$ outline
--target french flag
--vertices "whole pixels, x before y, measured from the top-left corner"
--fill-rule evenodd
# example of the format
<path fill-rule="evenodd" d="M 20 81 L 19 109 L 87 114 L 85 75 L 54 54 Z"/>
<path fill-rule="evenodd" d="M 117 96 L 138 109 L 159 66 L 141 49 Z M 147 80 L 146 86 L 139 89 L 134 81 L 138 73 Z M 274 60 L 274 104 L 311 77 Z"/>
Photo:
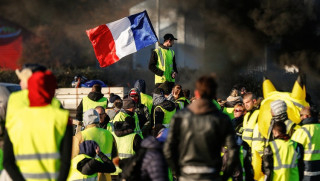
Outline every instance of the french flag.
<path fill-rule="evenodd" d="M 146 11 L 141 12 L 104 25 L 101 25 L 95 28 L 86 31 L 87 34 L 92 44 L 97 58 L 101 67 L 106 67 L 118 61 L 122 58 L 139 50 L 143 48 L 153 44 L 158 41 L 158 40 Z"/>

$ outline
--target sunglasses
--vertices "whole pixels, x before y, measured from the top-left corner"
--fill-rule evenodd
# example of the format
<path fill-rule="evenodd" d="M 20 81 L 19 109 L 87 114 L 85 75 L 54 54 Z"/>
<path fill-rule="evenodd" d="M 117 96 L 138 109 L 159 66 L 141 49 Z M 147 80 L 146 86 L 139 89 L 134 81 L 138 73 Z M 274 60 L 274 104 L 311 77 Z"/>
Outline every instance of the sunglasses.
<path fill-rule="evenodd" d="M 234 112 L 243 112 L 243 110 L 237 109 L 235 109 Z"/>

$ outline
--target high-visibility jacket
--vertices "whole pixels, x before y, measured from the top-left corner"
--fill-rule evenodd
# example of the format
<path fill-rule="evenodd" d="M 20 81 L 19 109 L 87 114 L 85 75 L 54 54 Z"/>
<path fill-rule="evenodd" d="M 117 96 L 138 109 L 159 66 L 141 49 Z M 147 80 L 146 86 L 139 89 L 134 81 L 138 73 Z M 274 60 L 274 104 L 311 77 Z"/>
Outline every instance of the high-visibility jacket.
<path fill-rule="evenodd" d="M 81 173 L 77 168 L 78 163 L 84 159 L 87 158 L 91 158 L 90 156 L 83 154 L 79 154 L 71 160 L 71 164 L 69 174 L 67 181 L 80 181 L 78 180 L 85 181 L 96 181 L 97 179 L 98 174 L 96 173 L 95 173 L 91 175 L 86 175 Z"/>
<path fill-rule="evenodd" d="M 13 146 L 13 150 L 18 168 L 26 180 L 55 180 L 58 178 L 60 166 L 60 145 L 65 133 L 68 121 L 69 113 L 68 111 L 53 107 L 51 104 L 43 107 L 27 107 L 19 111 L 6 126 L 7 126 L 7 131 Z"/>
<path fill-rule="evenodd" d="M 178 103 L 179 107 L 180 110 L 185 108 L 189 103 L 190 105 L 190 101 L 184 97 L 182 97 L 178 98 L 176 101 L 175 99 L 175 103 Z"/>
<path fill-rule="evenodd" d="M 252 142 L 253 132 L 255 125 L 257 122 L 258 117 L 259 113 L 259 110 L 255 110 L 255 111 L 251 113 L 251 112 L 246 113 L 245 117 L 244 115 L 243 126 L 243 132 L 242 137 L 243 141 L 246 141 L 251 148 L 252 146 Z"/>
<path fill-rule="evenodd" d="M 119 158 L 122 159 L 128 158 L 134 155 L 135 154 L 135 150 L 134 152 L 133 147 L 134 139 L 137 134 L 136 133 L 132 133 L 125 136 L 119 137 L 114 134 L 115 139 L 117 144 L 118 154 Z M 113 173 L 110 174 L 112 175 L 118 175 L 123 171 L 118 167 L 116 167 L 116 171 Z"/>
<path fill-rule="evenodd" d="M 229 117 L 231 120 L 234 119 L 234 108 L 232 107 L 224 107 L 222 112 L 229 116 Z"/>
<path fill-rule="evenodd" d="M 149 95 L 142 93 L 140 93 L 141 100 L 141 104 L 145 105 L 148 109 L 149 114 L 151 114 L 151 112 L 153 104 L 153 98 Z"/>
<path fill-rule="evenodd" d="M 291 139 L 303 145 L 304 149 L 304 180 L 312 179 L 315 180 L 319 180 L 320 178 L 320 128 L 320 124 L 306 124 L 301 127 L 301 128 L 296 130 Z"/>
<path fill-rule="evenodd" d="M 163 126 L 164 126 L 168 128 L 170 124 L 171 120 L 171 119 L 176 112 L 176 109 L 175 109 L 172 111 L 168 111 L 160 106 L 156 106 L 154 110 L 154 115 L 153 113 L 154 117 L 153 119 L 154 121 L 154 126 L 155 124 L 155 112 L 156 108 L 160 107 L 159 108 L 163 111 L 164 114 L 164 117 L 162 122 Z"/>
<path fill-rule="evenodd" d="M 23 90 L 11 93 L 8 100 L 6 116 L 6 122 L 10 121 L 11 118 L 15 115 L 17 110 L 20 110 L 25 107 L 29 107 L 30 104 L 28 96 L 29 91 L 26 89 Z M 53 98 L 51 102 L 51 104 L 53 107 L 60 108 L 61 104 L 60 101 L 55 98 Z"/>
<path fill-rule="evenodd" d="M 296 149 L 297 147 L 297 142 L 290 140 L 287 141 L 279 139 L 276 139 L 269 144 L 273 153 L 273 165 L 272 180 L 277 181 L 299 181 L 298 159 L 298 153 Z"/>
<path fill-rule="evenodd" d="M 90 127 L 92 128 L 88 128 L 80 132 L 84 141 L 88 140 L 92 140 L 96 142 L 99 146 L 102 153 L 103 152 L 110 160 L 111 158 L 112 149 L 113 143 L 113 137 L 111 133 L 107 130 L 101 128 L 95 127 Z"/>
<path fill-rule="evenodd" d="M 121 110 L 114 118 L 112 121 L 112 125 L 113 124 L 117 121 L 125 121 L 126 117 L 127 117 L 131 116 L 128 114 L 123 110 Z M 140 128 L 139 121 L 137 114 L 138 113 L 134 113 L 134 117 L 133 117 L 135 121 L 135 130 L 134 130 L 136 134 L 137 132 L 138 136 L 139 134 L 142 139 L 143 137 L 142 132 Z"/>
<path fill-rule="evenodd" d="M 95 107 L 100 106 L 104 107 L 105 109 L 108 104 L 108 102 L 107 98 L 103 97 L 97 101 L 95 101 L 91 100 L 87 95 L 86 97 L 84 97 L 82 101 L 83 107 L 83 112 L 84 112 L 90 109 L 95 109 Z"/>
<path fill-rule="evenodd" d="M 174 51 L 170 49 L 164 49 L 160 47 L 156 49 L 155 50 L 158 56 L 157 59 L 157 63 L 156 67 L 164 72 L 162 76 L 155 75 L 155 84 L 159 83 L 163 83 L 166 81 L 171 82 L 175 82 L 175 80 L 176 79 L 172 78 L 173 68 L 173 63 Z"/>
<path fill-rule="evenodd" d="M 264 175 L 261 168 L 263 151 L 265 146 L 265 142 L 266 140 L 260 133 L 258 124 L 256 124 L 253 131 L 252 144 L 251 150 L 252 156 L 252 162 L 254 173 L 254 180 L 264 180 Z"/>

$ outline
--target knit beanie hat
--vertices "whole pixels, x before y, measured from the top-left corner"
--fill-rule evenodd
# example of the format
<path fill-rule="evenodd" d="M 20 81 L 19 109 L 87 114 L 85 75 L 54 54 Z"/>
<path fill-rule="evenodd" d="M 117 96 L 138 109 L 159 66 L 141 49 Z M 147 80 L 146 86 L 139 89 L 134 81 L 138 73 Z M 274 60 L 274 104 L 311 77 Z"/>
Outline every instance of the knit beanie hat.
<path fill-rule="evenodd" d="M 109 99 L 110 103 L 114 103 L 115 100 L 120 99 L 121 99 L 120 96 L 117 95 L 113 93 L 112 94 L 111 92 L 110 97 Z"/>
<path fill-rule="evenodd" d="M 100 119 L 98 112 L 94 109 L 90 109 L 86 111 L 83 115 L 83 124 L 85 128 L 86 126 L 91 124 L 95 124 L 99 123 Z"/>
<path fill-rule="evenodd" d="M 172 87 L 168 84 L 170 83 L 166 81 L 167 82 L 162 83 L 159 87 L 159 88 L 163 89 L 165 95 L 169 95 L 172 91 Z"/>
<path fill-rule="evenodd" d="M 44 72 L 39 71 L 32 74 L 31 76 L 28 80 L 28 89 L 29 91 L 28 96 L 30 103 L 30 107 L 40 106 L 44 106 L 50 104 L 55 93 L 55 89 L 57 88 L 57 84 L 55 76 L 49 71 L 48 70 Z"/>
<path fill-rule="evenodd" d="M 125 109 L 129 109 L 135 107 L 136 103 L 130 98 L 125 98 L 123 101 L 123 107 L 121 108 Z"/>
<path fill-rule="evenodd" d="M 85 154 L 91 157 L 95 157 L 96 153 L 96 151 L 95 151 L 98 146 L 98 145 L 95 141 L 91 140 L 89 140 L 82 142 L 79 146 L 79 154 Z"/>
<path fill-rule="evenodd" d="M 270 106 L 274 116 L 277 116 L 287 112 L 287 107 L 286 103 L 282 100 L 277 100 L 272 102 L 271 101 Z"/>

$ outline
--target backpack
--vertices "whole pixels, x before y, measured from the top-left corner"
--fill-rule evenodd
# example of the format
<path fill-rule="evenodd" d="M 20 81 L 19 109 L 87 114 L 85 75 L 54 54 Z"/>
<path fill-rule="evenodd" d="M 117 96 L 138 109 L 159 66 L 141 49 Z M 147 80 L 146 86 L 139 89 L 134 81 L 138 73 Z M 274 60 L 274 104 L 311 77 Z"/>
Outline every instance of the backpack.
<path fill-rule="evenodd" d="M 141 180 L 141 168 L 143 159 L 148 149 L 146 148 L 141 147 L 136 154 L 129 158 L 125 160 L 125 164 L 121 167 L 122 171 L 121 175 L 121 179 L 127 181 L 136 181 Z"/>

